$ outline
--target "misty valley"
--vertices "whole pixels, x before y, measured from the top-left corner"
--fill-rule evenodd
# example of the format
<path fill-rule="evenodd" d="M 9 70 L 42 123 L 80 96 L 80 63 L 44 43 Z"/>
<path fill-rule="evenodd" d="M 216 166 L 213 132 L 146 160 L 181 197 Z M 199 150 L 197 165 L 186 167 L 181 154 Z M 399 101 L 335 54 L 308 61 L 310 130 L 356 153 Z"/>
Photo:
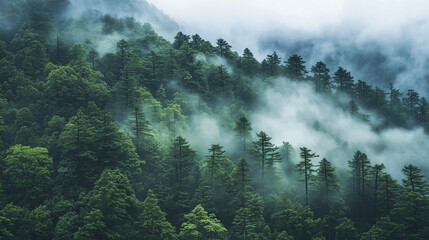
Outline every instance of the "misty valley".
<path fill-rule="evenodd" d="M 358 78 L 349 68 L 356 69 L 355 65 L 332 65 L 337 61 L 304 57 L 306 44 L 286 55 L 282 44 L 259 57 L 261 49 L 238 51 L 219 35 L 215 41 L 205 39 L 197 33 L 189 34 L 174 20 L 150 3 L 143 0 L 114 1 L 110 0 L 83 1 L 77 0 L 5 0 L 0 2 L 0 239 L 54 240 L 85 239 L 204 240 L 208 239 L 261 240 L 429 240 L 429 105 L 426 99 L 429 93 L 423 85 L 396 86 L 394 81 L 381 83 Z M 380 57 L 366 60 L 371 63 Z"/>

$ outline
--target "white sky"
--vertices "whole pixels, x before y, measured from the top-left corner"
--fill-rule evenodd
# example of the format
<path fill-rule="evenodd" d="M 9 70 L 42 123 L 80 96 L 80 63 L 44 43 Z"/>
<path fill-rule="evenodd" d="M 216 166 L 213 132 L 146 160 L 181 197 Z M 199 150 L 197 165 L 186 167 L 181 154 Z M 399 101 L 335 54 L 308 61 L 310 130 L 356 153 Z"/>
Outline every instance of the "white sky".
<path fill-rule="evenodd" d="M 424 0 L 338 0 L 202 0 L 147 0 L 179 23 L 185 33 L 190 34 L 198 33 L 204 38 L 213 42 L 220 37 L 225 38 L 240 54 L 244 47 L 256 47 L 256 38 L 265 33 L 282 31 L 293 32 L 297 31 L 302 34 L 320 35 L 329 29 L 341 32 L 342 27 L 347 33 L 351 30 L 361 38 L 374 37 L 388 37 L 393 38 L 402 37 L 403 29 L 410 25 L 425 24 L 429 19 L 429 1 Z"/>

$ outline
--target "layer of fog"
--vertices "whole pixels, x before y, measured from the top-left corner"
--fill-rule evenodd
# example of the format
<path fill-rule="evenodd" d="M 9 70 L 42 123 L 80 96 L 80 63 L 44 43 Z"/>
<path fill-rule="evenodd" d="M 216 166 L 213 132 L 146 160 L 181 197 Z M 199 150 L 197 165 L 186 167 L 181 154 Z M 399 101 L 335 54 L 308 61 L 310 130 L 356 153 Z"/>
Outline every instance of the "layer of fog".
<path fill-rule="evenodd" d="M 69 17 L 78 18 L 89 11 L 94 10 L 101 12 L 103 14 L 107 14 L 118 17 L 132 17 L 142 23 L 150 23 L 157 32 L 162 35 L 166 35 L 166 37 L 170 37 L 178 31 L 179 27 L 177 23 L 153 5 L 143 0 L 123 0 L 119 1 L 109 0 L 93 0 L 89 1 L 81 0 L 69 0 L 71 4 L 67 13 Z"/>
<path fill-rule="evenodd" d="M 268 0 L 229 1 L 225 0 L 215 1 L 187 0 L 174 2 L 166 0 L 148 0 L 177 21 L 185 33 L 190 34 L 197 33 L 213 43 L 221 37 L 231 44 L 237 52 L 242 53 L 244 48 L 249 47 L 260 61 L 275 50 L 283 60 L 295 53 L 301 54 L 307 61 L 308 67 L 320 60 L 325 61 L 333 72 L 340 65 L 351 71 L 355 78 L 375 84 L 386 89 L 391 82 L 405 93 L 410 88 L 418 89 L 422 96 L 429 97 L 429 48 L 426 44 L 429 40 L 429 2 L 422 0 L 407 1 L 399 0 L 363 0 L 359 1 L 331 0 L 326 1 L 310 0 L 297 1 L 289 0 L 284 1 Z"/>
<path fill-rule="evenodd" d="M 264 131 L 272 138 L 272 142 L 279 146 L 284 142 L 289 142 L 294 148 L 297 155 L 295 161 L 299 160 L 299 147 L 308 147 L 320 156 L 313 161 L 315 165 L 324 157 L 333 162 L 338 169 L 347 169 L 348 161 L 353 158 L 353 153 L 359 150 L 367 154 L 372 164 L 384 163 L 388 172 L 397 179 L 403 179 L 401 170 L 405 164 L 413 164 L 423 169 L 427 176 L 429 172 L 427 164 L 429 153 L 429 136 L 424 133 L 423 129 L 419 128 L 408 130 L 397 128 L 390 128 L 377 132 L 373 130 L 369 124 L 351 116 L 349 112 L 325 97 L 314 92 L 311 86 L 279 78 L 277 84 L 263 92 L 259 109 L 248 115 L 253 127 L 252 137 L 256 137 L 255 132 Z M 223 127 L 221 120 L 208 114 L 191 116 L 190 127 L 191 131 L 186 136 L 193 147 L 205 155 L 211 144 L 219 144 L 224 145 L 228 155 L 241 148 L 241 144 L 231 129 Z M 237 121 L 232 116 L 230 122 Z M 232 159 L 235 163 L 239 159 Z"/>

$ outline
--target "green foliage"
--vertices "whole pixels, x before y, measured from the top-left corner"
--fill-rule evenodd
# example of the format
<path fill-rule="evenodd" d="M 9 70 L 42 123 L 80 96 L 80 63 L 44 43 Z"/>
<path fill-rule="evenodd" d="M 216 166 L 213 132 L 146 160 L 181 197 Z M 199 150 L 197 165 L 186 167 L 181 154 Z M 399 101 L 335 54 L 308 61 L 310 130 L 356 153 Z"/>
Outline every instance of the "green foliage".
<path fill-rule="evenodd" d="M 326 64 L 320 61 L 315 64 L 315 65 L 311 67 L 311 73 L 313 73 L 312 79 L 315 83 L 315 88 L 316 92 L 324 93 L 327 94 L 331 93 L 333 86 L 333 84 L 331 80 L 331 76 L 329 74 L 329 70 L 326 65 Z"/>
<path fill-rule="evenodd" d="M 94 188 L 86 195 L 82 199 L 82 203 L 86 211 L 84 219 L 84 225 L 80 227 L 74 236 L 75 239 L 102 238 L 119 238 L 128 236 L 125 225 L 135 221 L 138 208 L 138 203 L 133 190 L 127 177 L 118 170 L 112 170 L 106 169 L 95 183 Z"/>
<path fill-rule="evenodd" d="M 325 228 L 325 220 L 320 218 L 314 219 L 314 215 L 312 211 L 307 207 L 301 210 L 287 209 L 275 213 L 271 217 L 271 219 L 274 223 L 274 230 L 279 233 L 285 231 L 289 234 L 295 239 L 315 239 L 318 237 L 323 237 Z"/>
<path fill-rule="evenodd" d="M 244 116 L 241 116 L 237 121 L 234 129 L 242 142 L 243 148 L 242 157 L 245 158 L 247 149 L 246 148 L 246 143 L 248 138 L 251 137 L 250 132 L 252 129 L 250 121 Z"/>
<path fill-rule="evenodd" d="M 265 188 L 272 190 L 268 187 L 264 185 L 264 180 L 265 172 L 269 173 L 268 174 L 268 180 L 271 182 L 276 180 L 275 169 L 275 163 L 282 161 L 279 151 L 279 147 L 275 146 L 271 141 L 272 138 L 268 136 L 265 132 L 261 131 L 262 132 L 256 133 L 257 139 L 252 144 L 251 151 L 256 158 L 257 164 L 260 164 L 261 168 L 260 167 L 261 179 L 261 185 L 260 187 L 263 193 L 265 192 Z"/>
<path fill-rule="evenodd" d="M 350 73 L 343 68 L 341 67 L 339 67 L 337 71 L 334 74 L 333 79 L 337 85 L 338 89 L 340 92 L 350 94 L 350 95 L 353 94 L 353 78 Z"/>
<path fill-rule="evenodd" d="M 405 188 L 412 191 L 413 192 L 417 192 L 424 195 L 429 192 L 429 187 L 428 182 L 424 179 L 424 175 L 421 174 L 421 169 L 411 164 L 407 165 L 402 168 L 402 171 L 406 178 L 404 179 L 403 180 L 403 184 Z"/>
<path fill-rule="evenodd" d="M 304 80 L 306 76 L 307 72 L 306 68 L 305 67 L 305 62 L 300 55 L 295 54 L 291 56 L 290 56 L 286 62 L 285 60 L 286 67 L 285 65 L 286 74 L 289 78 L 299 80 Z"/>
<path fill-rule="evenodd" d="M 197 205 L 191 212 L 185 215 L 185 222 L 182 224 L 179 236 L 180 239 L 192 239 L 190 240 L 205 239 L 211 240 L 218 239 L 224 239 L 226 236 L 227 230 L 219 221 L 214 214 L 208 214 L 201 205 Z"/>
<path fill-rule="evenodd" d="M 60 217 L 57 222 L 54 231 L 54 238 L 52 239 L 58 240 L 62 240 L 73 239 L 73 233 L 78 231 L 78 226 L 77 228 L 78 222 L 78 217 L 77 213 L 73 212 L 67 212 L 67 213 Z"/>
<path fill-rule="evenodd" d="M 311 152 L 311 150 L 305 147 L 300 147 L 300 151 L 301 149 L 300 156 L 303 160 L 296 164 L 296 170 L 301 176 L 302 174 L 304 178 L 300 180 L 300 181 L 304 182 L 305 186 L 305 203 L 307 207 L 308 205 L 308 189 L 309 185 L 313 183 L 315 176 L 313 175 L 314 169 L 313 164 L 311 161 L 312 158 L 315 158 L 319 156 Z"/>
<path fill-rule="evenodd" d="M 243 238 L 252 239 L 261 239 L 259 240 L 267 239 L 263 232 L 265 225 L 265 221 L 263 217 L 263 202 L 261 197 L 256 193 L 252 193 L 248 192 L 246 195 L 246 201 L 245 205 L 238 210 L 234 218 L 230 232 L 231 236 L 231 239 L 245 239 Z"/>
<path fill-rule="evenodd" d="M 158 201 L 156 197 L 150 189 L 148 195 L 146 199 L 143 203 L 143 212 L 140 214 L 139 219 L 138 230 L 140 235 L 140 239 L 156 240 L 159 239 L 177 239 L 174 227 L 167 221 L 165 217 L 165 213 L 161 211 L 160 207 L 158 205 Z"/>
<path fill-rule="evenodd" d="M 228 178 L 229 173 L 231 170 L 232 163 L 224 154 L 223 147 L 218 144 L 212 144 L 210 149 L 208 150 L 210 154 L 205 157 L 203 168 L 203 173 L 205 177 L 206 184 L 212 189 L 221 186 Z"/>
<path fill-rule="evenodd" d="M 347 218 L 342 218 L 344 219 L 340 220 L 340 224 L 339 225 L 335 227 L 336 232 L 335 239 L 338 240 L 355 240 L 359 239 L 357 230 L 355 226 L 354 225 L 353 221 Z"/>
<path fill-rule="evenodd" d="M 283 63 L 275 50 L 260 63 L 248 47 L 240 57 L 224 39 L 218 39 L 214 45 L 197 34 L 190 36 L 179 31 L 171 43 L 156 33 L 149 24 L 141 24 L 132 17 L 116 17 L 92 11 L 79 18 L 63 19 L 69 1 L 63 0 L 20 0 L 0 2 L 0 193 L 0 239 L 305 239 L 429 239 L 428 185 L 424 170 L 408 163 L 402 170 L 405 175 L 401 186 L 385 172 L 382 164 L 371 165 L 367 155 L 358 150 L 345 170 L 323 158 L 317 167 L 311 160 L 316 155 L 306 148 L 301 148 L 301 161 L 294 172 L 295 154 L 291 145 L 285 141 L 281 148 L 276 147 L 266 133 L 258 132 L 252 146 L 246 146 L 251 140 L 252 127 L 248 118 L 260 107 L 259 102 L 266 89 L 278 86 L 279 79 L 286 77 L 291 79 L 283 82 L 287 95 L 292 92 L 297 81 L 315 88 L 315 93 L 377 130 L 391 127 L 410 129 L 424 128 L 428 132 L 429 107 L 424 93 L 411 89 L 403 93 L 392 85 L 387 90 L 359 79 L 355 84 L 352 74 L 340 66 L 331 76 L 326 63 L 315 60 L 308 77 L 305 63 L 309 61 L 294 53 Z M 299 206 L 305 195 L 295 183 L 299 173 L 304 177 L 306 202 L 312 209 Z M 225 148 L 218 144 L 211 145 L 208 156 L 202 157 L 201 147 L 211 144 L 217 138 Z M 384 120 L 371 123 L 361 109 Z M 196 126 L 210 135 L 197 135 L 192 130 Z M 316 121 L 314 128 L 318 131 L 326 130 Z M 255 155 L 246 155 L 249 148 Z M 202 206 L 217 216 L 207 213 Z M 174 232 L 182 226 L 180 234 Z"/>
<path fill-rule="evenodd" d="M 382 240 L 395 240 L 404 239 L 402 226 L 398 224 L 391 221 L 389 217 L 382 217 L 371 227 L 369 231 L 366 232 L 362 234 L 361 240 L 369 240 L 373 239 Z"/>
<path fill-rule="evenodd" d="M 47 149 L 38 147 L 34 148 L 20 145 L 15 145 L 7 150 L 6 157 L 2 161 L 3 166 L 2 175 L 3 187 L 7 197 L 8 202 L 14 202 L 20 205 L 25 206 L 34 207 L 42 203 L 46 198 L 50 196 L 50 190 L 53 182 L 51 177 L 52 171 L 52 158 L 48 156 L 48 152 Z"/>
<path fill-rule="evenodd" d="M 31 239 L 38 240 L 51 239 L 52 237 L 52 230 L 53 224 L 51 216 L 51 212 L 48 210 L 46 206 L 39 206 L 31 211 L 28 216 L 27 221 L 26 227 L 29 231 L 29 235 L 31 236 Z"/>

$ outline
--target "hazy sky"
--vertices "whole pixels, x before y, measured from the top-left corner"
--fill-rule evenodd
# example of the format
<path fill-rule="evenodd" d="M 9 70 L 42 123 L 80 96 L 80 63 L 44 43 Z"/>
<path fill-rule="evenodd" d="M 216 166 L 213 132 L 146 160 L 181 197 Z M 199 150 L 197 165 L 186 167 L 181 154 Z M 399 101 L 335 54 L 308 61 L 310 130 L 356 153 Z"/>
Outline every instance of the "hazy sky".
<path fill-rule="evenodd" d="M 162 0 L 147 0 L 175 20 L 186 34 L 198 34 L 215 44 L 216 38 L 223 38 L 232 45 L 234 50 L 241 54 L 247 46 L 260 61 L 275 50 L 283 60 L 293 54 L 300 54 L 307 62 L 308 67 L 321 60 L 327 63 L 332 72 L 339 66 L 345 67 L 358 79 L 377 85 L 387 90 L 390 83 L 405 92 L 410 88 L 418 89 L 422 96 L 429 97 L 429 1 L 425 0 L 314 0 L 211 0 L 182 0 L 178 1 Z"/>
<path fill-rule="evenodd" d="M 172 1 L 168 0 L 148 0 L 153 4 L 177 21 L 188 34 L 198 33 L 209 40 L 213 40 L 220 37 L 224 37 L 232 43 L 248 43 L 255 46 L 255 39 L 247 38 L 265 32 L 290 30 L 312 35 L 323 34 L 327 31 L 333 29 L 339 30 L 345 27 L 345 31 L 350 35 L 350 30 L 360 38 L 373 37 L 389 37 L 392 42 L 395 38 L 402 37 L 403 31 L 411 25 L 419 24 L 425 25 L 429 19 L 429 2 L 424 0 L 359 0 L 355 1 L 333 0 L 302 0 L 298 1 L 292 0 L 190 0 Z M 239 39 L 232 38 L 238 35 L 243 37 Z"/>

